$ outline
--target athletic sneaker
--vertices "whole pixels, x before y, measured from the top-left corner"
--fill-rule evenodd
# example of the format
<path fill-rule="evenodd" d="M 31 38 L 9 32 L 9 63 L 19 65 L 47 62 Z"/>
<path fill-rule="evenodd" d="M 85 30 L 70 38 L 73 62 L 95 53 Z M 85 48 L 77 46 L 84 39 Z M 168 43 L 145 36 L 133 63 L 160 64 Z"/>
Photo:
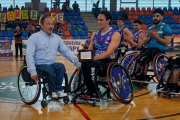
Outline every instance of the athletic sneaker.
<path fill-rule="evenodd" d="M 56 92 L 52 92 L 52 98 L 58 98 L 57 93 Z"/>
<path fill-rule="evenodd" d="M 57 94 L 58 97 L 66 97 L 68 95 L 62 91 L 58 91 Z"/>

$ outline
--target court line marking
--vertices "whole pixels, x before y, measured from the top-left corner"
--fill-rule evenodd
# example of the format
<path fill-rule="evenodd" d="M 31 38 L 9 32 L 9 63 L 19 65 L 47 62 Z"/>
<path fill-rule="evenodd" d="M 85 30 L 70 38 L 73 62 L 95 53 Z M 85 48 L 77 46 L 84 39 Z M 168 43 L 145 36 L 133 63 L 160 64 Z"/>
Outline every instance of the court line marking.
<path fill-rule="evenodd" d="M 73 105 L 79 110 L 79 111 L 86 119 L 87 120 L 91 120 L 87 114 L 76 104 Z"/>

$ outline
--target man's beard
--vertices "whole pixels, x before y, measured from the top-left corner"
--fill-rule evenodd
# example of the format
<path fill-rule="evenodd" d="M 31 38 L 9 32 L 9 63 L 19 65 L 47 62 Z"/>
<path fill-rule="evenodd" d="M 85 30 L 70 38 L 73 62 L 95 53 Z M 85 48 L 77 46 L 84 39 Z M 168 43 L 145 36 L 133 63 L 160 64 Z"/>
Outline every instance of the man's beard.
<path fill-rule="evenodd" d="M 153 22 L 155 25 L 159 24 L 161 20 L 157 21 L 153 21 Z"/>

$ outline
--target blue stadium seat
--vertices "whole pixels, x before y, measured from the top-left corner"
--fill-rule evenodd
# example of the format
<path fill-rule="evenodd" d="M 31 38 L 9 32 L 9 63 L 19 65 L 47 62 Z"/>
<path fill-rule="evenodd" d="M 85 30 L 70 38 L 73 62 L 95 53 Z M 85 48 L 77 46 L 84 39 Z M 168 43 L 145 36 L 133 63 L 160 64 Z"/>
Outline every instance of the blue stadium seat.
<path fill-rule="evenodd" d="M 133 31 L 133 36 L 136 32 L 137 31 Z"/>
<path fill-rule="evenodd" d="M 130 20 L 125 20 L 125 24 L 131 24 Z"/>
<path fill-rule="evenodd" d="M 86 36 L 88 36 L 89 31 L 85 31 L 84 34 Z"/>
<path fill-rule="evenodd" d="M 71 24 L 72 26 L 72 21 L 69 20 Z M 68 21 L 65 23 L 68 24 Z"/>
<path fill-rule="evenodd" d="M 177 30 L 173 30 L 173 34 L 176 35 L 178 34 Z"/>
<path fill-rule="evenodd" d="M 27 37 L 28 36 L 28 32 L 27 31 L 23 31 L 22 35 L 23 37 Z"/>
<path fill-rule="evenodd" d="M 79 12 L 75 12 L 75 16 L 80 16 L 80 13 Z"/>
<path fill-rule="evenodd" d="M 78 31 L 78 36 L 84 36 L 84 35 L 83 31 Z"/>
<path fill-rule="evenodd" d="M 27 10 L 32 10 L 32 8 L 31 7 L 27 7 Z"/>
<path fill-rule="evenodd" d="M 178 30 L 178 34 L 180 34 L 180 30 Z"/>
<path fill-rule="evenodd" d="M 64 20 L 70 20 L 70 17 L 68 16 L 63 17 L 66 19 Z"/>
<path fill-rule="evenodd" d="M 173 19 L 173 18 L 170 14 L 169 16 L 168 14 L 167 19 Z"/>
<path fill-rule="evenodd" d="M 76 16 L 71 16 L 71 20 L 76 20 Z"/>
<path fill-rule="evenodd" d="M 49 8 L 45 7 L 47 8 L 44 8 L 45 13 L 46 12 L 49 12 Z"/>
<path fill-rule="evenodd" d="M 79 37 L 73 37 L 73 39 L 79 39 Z"/>
<path fill-rule="evenodd" d="M 153 24 L 148 24 L 147 28 L 148 27 L 149 29 L 152 25 Z"/>
<path fill-rule="evenodd" d="M 92 12 L 95 12 L 95 8 L 92 8 Z"/>
<path fill-rule="evenodd" d="M 167 7 L 163 7 L 163 10 L 166 11 L 167 11 Z"/>
<path fill-rule="evenodd" d="M 178 29 L 179 26 L 177 25 L 172 25 L 173 30 L 174 29 Z"/>
<path fill-rule="evenodd" d="M 129 25 L 129 29 L 131 30 L 135 29 L 133 27 L 133 25 Z"/>
<path fill-rule="evenodd" d="M 65 34 L 64 33 L 60 33 L 57 35 L 61 36 L 65 36 Z"/>
<path fill-rule="evenodd" d="M 74 26 L 71 26 L 71 31 L 74 31 L 75 30 Z"/>
<path fill-rule="evenodd" d="M 110 25 L 110 28 L 111 26 L 114 30 L 115 28 L 115 26 L 114 25 Z"/>
<path fill-rule="evenodd" d="M 167 16 L 165 15 L 164 14 L 163 19 L 167 19 Z"/>
<path fill-rule="evenodd" d="M 28 40 L 28 37 L 23 37 L 23 40 Z"/>
<path fill-rule="evenodd" d="M 148 20 L 143 20 L 143 24 L 147 24 L 146 25 L 148 24 Z"/>
<path fill-rule="evenodd" d="M 64 16 L 68 16 L 68 12 L 64 12 Z"/>
<path fill-rule="evenodd" d="M 150 19 L 150 16 L 147 15 L 143 18 L 146 19 L 148 19 L 146 20 Z"/>
<path fill-rule="evenodd" d="M 77 20 L 82 20 L 82 17 L 81 16 L 77 16 Z"/>
<path fill-rule="evenodd" d="M 3 7 L 3 11 L 6 11 L 7 13 L 7 7 Z"/>
<path fill-rule="evenodd" d="M 76 27 L 75 25 L 75 30 L 79 28 L 81 28 L 78 24 Z"/>
<path fill-rule="evenodd" d="M 6 38 L 5 37 L 1 37 L 0 40 L 6 40 Z"/>
<path fill-rule="evenodd" d="M 122 15 L 122 13 L 123 12 L 119 11 L 118 10 L 117 15 Z"/>
<path fill-rule="evenodd" d="M 116 20 L 115 16 L 112 16 L 112 20 Z"/>
<path fill-rule="evenodd" d="M 8 37 L 13 37 L 14 35 L 14 33 L 12 32 L 8 32 Z"/>
<path fill-rule="evenodd" d="M 77 35 L 76 31 L 71 31 L 71 36 L 77 36 Z"/>
<path fill-rule="evenodd" d="M 153 24 L 153 20 L 149 20 L 149 24 Z"/>
<path fill-rule="evenodd" d="M 82 30 L 88 30 L 87 26 L 82 26 Z"/>
<path fill-rule="evenodd" d="M 79 24 L 77 20 L 75 20 L 74 22 L 73 20 L 73 25 L 79 25 Z"/>
<path fill-rule="evenodd" d="M 115 18 L 117 20 L 118 20 L 120 16 L 116 15 Z"/>
<path fill-rule="evenodd" d="M 172 24 L 172 21 L 171 20 L 167 20 L 167 24 Z"/>
<path fill-rule="evenodd" d="M 84 37 L 80 37 L 80 39 L 87 39 L 87 38 L 83 36 Z"/>
<path fill-rule="evenodd" d="M 138 17 L 141 21 L 142 20 L 144 19 L 142 15 L 138 15 L 140 16 Z"/>
<path fill-rule="evenodd" d="M 116 27 L 116 30 L 120 29 L 119 28 L 118 24 Z"/>
<path fill-rule="evenodd" d="M 70 17 L 71 16 L 74 16 L 74 12 L 69 12 Z"/>
<path fill-rule="evenodd" d="M 150 19 L 153 19 L 153 15 L 152 16 L 151 14 Z"/>
<path fill-rule="evenodd" d="M 56 31 L 52 31 L 52 33 L 56 34 Z"/>
<path fill-rule="evenodd" d="M 173 11 L 172 7 L 170 7 L 169 6 L 168 11 Z"/>
<path fill-rule="evenodd" d="M 166 23 L 166 21 L 164 19 L 160 22 Z"/>
<path fill-rule="evenodd" d="M 179 11 L 173 11 L 174 16 L 175 15 L 179 15 Z"/>
<path fill-rule="evenodd" d="M 6 37 L 6 32 L 2 31 L 0 37 Z"/>
<path fill-rule="evenodd" d="M 84 21 L 82 19 L 79 24 L 81 25 L 85 25 Z"/>
<path fill-rule="evenodd" d="M 116 12 L 114 11 L 113 10 L 112 15 L 116 15 Z"/>
<path fill-rule="evenodd" d="M 13 37 L 8 37 L 7 41 L 8 40 L 13 40 Z"/>
<path fill-rule="evenodd" d="M 173 20 L 173 24 L 178 24 L 178 20 Z"/>

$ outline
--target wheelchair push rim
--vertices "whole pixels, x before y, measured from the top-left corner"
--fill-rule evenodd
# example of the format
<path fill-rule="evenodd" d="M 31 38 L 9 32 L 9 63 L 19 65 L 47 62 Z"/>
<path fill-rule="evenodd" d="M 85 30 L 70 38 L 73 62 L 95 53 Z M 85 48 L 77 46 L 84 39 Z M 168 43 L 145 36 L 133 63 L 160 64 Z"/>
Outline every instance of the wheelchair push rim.
<path fill-rule="evenodd" d="M 133 91 L 133 86 L 130 78 L 126 70 L 119 64 L 115 63 L 111 63 L 108 67 L 107 72 L 107 78 L 109 87 L 111 91 L 114 96 L 120 103 L 127 104 L 131 103 L 131 102 L 133 99 L 134 94 Z"/>
<path fill-rule="evenodd" d="M 17 83 L 18 91 L 20 97 L 23 102 L 30 105 L 34 104 L 39 98 L 41 90 L 41 83 L 40 78 L 36 84 L 32 79 L 29 78 L 31 78 L 29 73 L 27 71 L 27 66 L 23 66 L 19 71 L 17 79 Z M 26 78 L 24 77 L 28 78 L 28 80 L 24 80 L 23 78 Z"/>

